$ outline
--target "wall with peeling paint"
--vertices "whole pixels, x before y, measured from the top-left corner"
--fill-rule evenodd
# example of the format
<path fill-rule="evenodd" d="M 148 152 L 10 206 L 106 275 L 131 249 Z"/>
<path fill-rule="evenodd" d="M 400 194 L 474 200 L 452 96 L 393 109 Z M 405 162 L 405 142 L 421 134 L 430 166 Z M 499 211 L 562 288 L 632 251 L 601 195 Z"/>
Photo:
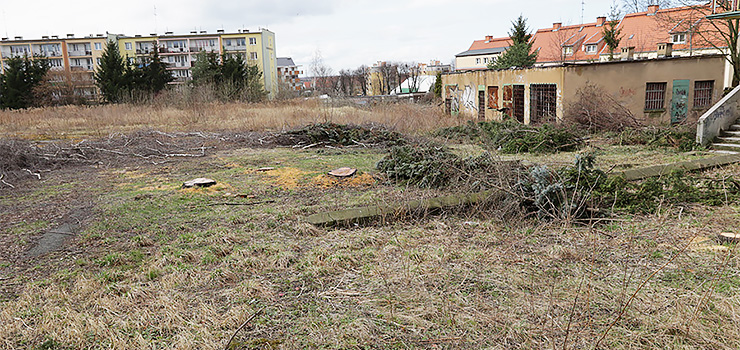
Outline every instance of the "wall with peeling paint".
<path fill-rule="evenodd" d="M 618 61 L 512 70 L 485 70 L 449 73 L 443 76 L 444 96 L 460 115 L 476 118 L 478 114 L 479 102 L 477 92 L 490 86 L 498 86 L 498 101 L 503 101 L 503 87 L 507 85 L 523 85 L 525 89 L 524 102 L 524 123 L 530 123 L 530 84 L 555 84 L 557 88 L 556 105 L 557 120 L 562 120 L 565 104 L 574 99 L 579 89 L 589 83 L 599 85 L 632 112 L 634 116 L 648 124 L 669 124 L 671 119 L 671 104 L 674 80 L 689 80 L 688 105 L 688 119 L 694 121 L 708 108 L 695 109 L 693 105 L 695 81 L 706 80 L 714 80 L 713 102 L 719 101 L 726 86 L 727 65 L 723 56 L 718 55 L 646 60 Z M 663 110 L 648 112 L 644 111 L 646 87 L 647 82 L 667 82 Z M 486 107 L 485 120 L 501 120 L 504 113 L 496 109 Z M 484 101 L 487 107 L 489 101 Z"/>
<path fill-rule="evenodd" d="M 498 101 L 503 101 L 503 87 L 507 85 L 524 85 L 525 89 L 524 100 L 524 122 L 528 124 L 530 116 L 530 92 L 529 85 L 534 84 L 555 84 L 557 88 L 557 118 L 561 120 L 563 111 L 562 105 L 562 94 L 564 67 L 539 68 L 497 71 L 493 70 L 469 71 L 465 72 L 454 72 L 443 76 L 443 83 L 445 87 L 444 98 L 450 98 L 452 106 L 459 106 L 459 114 L 475 119 L 479 112 L 478 90 L 492 86 L 498 86 Z M 501 120 L 505 112 L 486 107 L 485 114 L 485 120 Z M 484 105 L 488 106 L 487 100 Z"/>
<path fill-rule="evenodd" d="M 721 56 L 696 56 L 689 58 L 677 58 L 653 60 L 619 61 L 587 65 L 569 66 L 565 67 L 565 101 L 573 101 L 579 88 L 587 84 L 594 84 L 603 88 L 632 112 L 635 117 L 649 124 L 669 124 L 671 120 L 671 111 L 673 95 L 673 82 L 677 80 L 689 80 L 688 99 L 688 111 L 687 120 L 694 121 L 708 108 L 695 109 L 693 104 L 694 96 L 694 81 L 714 80 L 713 102 L 720 101 L 725 85 L 725 59 Z M 646 86 L 648 82 L 667 82 L 663 110 L 656 112 L 645 112 L 645 102 Z"/>

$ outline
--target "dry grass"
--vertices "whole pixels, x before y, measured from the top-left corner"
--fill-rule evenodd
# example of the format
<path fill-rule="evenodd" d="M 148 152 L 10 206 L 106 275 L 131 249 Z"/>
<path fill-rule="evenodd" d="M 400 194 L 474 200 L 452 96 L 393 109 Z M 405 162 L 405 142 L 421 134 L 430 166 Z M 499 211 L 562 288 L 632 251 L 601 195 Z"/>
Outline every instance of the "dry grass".
<path fill-rule="evenodd" d="M 397 104 L 380 104 L 367 108 L 347 106 L 339 107 L 329 105 L 317 100 L 296 100 L 282 103 L 248 104 L 240 103 L 189 103 L 173 105 L 158 103 L 146 105 L 131 105 L 127 104 L 92 106 L 69 106 L 12 111 L 0 111 L 0 136 L 39 139 L 73 139 L 89 137 L 102 137 L 117 132 L 127 133 L 143 129 L 153 129 L 167 132 L 176 131 L 268 131 L 283 130 L 318 122 L 332 122 L 342 124 L 380 123 L 401 132 L 414 134 L 463 123 L 458 117 L 446 116 L 438 106 L 401 103 Z"/>
<path fill-rule="evenodd" d="M 186 160 L 172 165 L 114 169 L 99 173 L 100 180 L 52 174 L 22 192 L 4 192 L 0 208 L 13 208 L 13 213 L 0 214 L 0 220 L 18 220 L 43 208 L 53 213 L 60 204 L 47 198 L 56 191 L 59 199 L 84 192 L 98 204 L 97 216 L 67 249 L 32 261 L 20 261 L 27 268 L 7 282 L 18 285 L 15 295 L 0 304 L 0 348 L 33 348 L 51 338 L 61 348 L 221 349 L 236 328 L 259 308 L 266 310 L 235 339 L 245 349 L 262 349 L 277 343 L 283 349 L 308 348 L 587 349 L 591 349 L 624 307 L 625 311 L 600 346 L 605 349 L 737 349 L 740 345 L 739 315 L 740 283 L 737 255 L 731 246 L 720 246 L 704 238 L 740 226 L 737 206 L 714 207 L 662 208 L 652 215 L 625 217 L 605 225 L 582 227 L 532 221 L 509 221 L 472 212 L 364 227 L 335 229 L 307 226 L 300 217 L 318 211 L 379 202 L 392 198 L 415 198 L 424 193 L 369 181 L 361 187 L 324 183 L 314 188 L 317 175 L 340 164 L 350 164 L 369 174 L 380 155 L 371 151 L 343 151 L 271 149 L 225 152 L 211 158 Z M 220 180 L 222 187 L 187 191 L 177 189 L 177 183 L 196 174 Z M 275 203 L 240 207 L 205 206 L 211 202 L 234 201 L 225 192 L 254 195 L 254 200 L 272 199 Z M 266 165 L 278 167 L 275 176 L 253 170 Z M 740 169 L 732 166 L 716 173 L 736 176 Z M 630 303 L 628 297 L 657 270 Z"/>

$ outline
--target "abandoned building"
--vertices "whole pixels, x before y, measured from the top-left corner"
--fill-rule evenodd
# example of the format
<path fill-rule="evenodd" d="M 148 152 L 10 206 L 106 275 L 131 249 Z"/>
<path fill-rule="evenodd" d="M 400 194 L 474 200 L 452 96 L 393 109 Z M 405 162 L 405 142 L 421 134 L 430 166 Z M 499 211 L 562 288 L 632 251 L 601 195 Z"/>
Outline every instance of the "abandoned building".
<path fill-rule="evenodd" d="M 732 71 L 724 56 L 720 54 L 635 60 L 631 50 L 624 50 L 620 60 L 588 63 L 564 63 L 527 69 L 457 71 L 443 75 L 445 108 L 448 113 L 464 115 L 481 120 L 500 120 L 506 115 L 528 124 L 562 120 L 565 108 L 564 104 L 574 100 L 579 90 L 587 84 L 597 85 L 628 109 L 635 117 L 648 124 L 662 124 L 682 122 L 688 118 L 695 120 L 708 108 L 722 96 L 723 90 L 731 85 Z"/>

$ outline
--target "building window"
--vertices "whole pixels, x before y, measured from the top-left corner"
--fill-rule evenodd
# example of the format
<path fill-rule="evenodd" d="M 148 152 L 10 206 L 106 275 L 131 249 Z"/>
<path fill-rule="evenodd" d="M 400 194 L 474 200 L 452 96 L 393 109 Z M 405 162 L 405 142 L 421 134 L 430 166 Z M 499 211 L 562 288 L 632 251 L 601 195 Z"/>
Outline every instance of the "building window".
<path fill-rule="evenodd" d="M 256 45 L 257 43 L 257 42 L 256 38 L 249 38 L 249 44 L 252 45 Z"/>
<path fill-rule="evenodd" d="M 484 63 L 487 64 L 488 63 L 488 59 L 486 56 L 484 59 Z"/>
<path fill-rule="evenodd" d="M 256 60 L 257 58 L 257 53 L 255 52 L 250 52 L 250 59 L 252 60 Z"/>
<path fill-rule="evenodd" d="M 672 42 L 675 44 L 684 44 L 686 41 L 686 33 L 678 33 L 672 35 Z"/>
<path fill-rule="evenodd" d="M 487 108 L 490 109 L 497 109 L 499 108 L 498 99 L 498 86 L 488 86 L 487 89 L 487 95 L 488 101 Z"/>
<path fill-rule="evenodd" d="M 244 38 L 237 38 L 236 41 L 236 46 L 246 46 L 246 39 Z"/>
<path fill-rule="evenodd" d="M 475 60 L 476 64 L 480 64 L 481 63 L 481 59 L 480 58 L 476 58 Z"/>
<path fill-rule="evenodd" d="M 567 46 L 562 48 L 562 52 L 564 56 L 568 56 L 573 54 L 573 47 L 571 46 Z"/>
<path fill-rule="evenodd" d="M 132 50 L 132 44 L 130 42 L 126 42 L 125 45 L 125 49 L 128 50 Z"/>
<path fill-rule="evenodd" d="M 597 50 L 597 45 L 589 44 L 591 45 L 585 45 L 585 52 L 588 53 L 595 53 Z"/>
<path fill-rule="evenodd" d="M 95 50 L 101 50 L 102 48 L 102 44 L 100 42 L 96 42 L 95 44 L 94 42 L 94 46 Z"/>
<path fill-rule="evenodd" d="M 709 81 L 695 81 L 694 100 L 694 108 L 704 108 L 710 106 L 712 101 L 712 96 L 714 85 L 714 81 L 713 80 Z"/>
<path fill-rule="evenodd" d="M 645 106 L 645 110 L 660 110 L 664 109 L 665 94 L 666 90 L 667 82 L 659 82 L 657 83 L 647 83 L 646 85 Z"/>
<path fill-rule="evenodd" d="M 96 58 L 96 63 L 98 66 L 101 65 L 101 58 Z"/>
<path fill-rule="evenodd" d="M 556 118 L 556 103 L 557 89 L 556 84 L 530 84 L 530 123 L 547 122 L 554 122 Z"/>

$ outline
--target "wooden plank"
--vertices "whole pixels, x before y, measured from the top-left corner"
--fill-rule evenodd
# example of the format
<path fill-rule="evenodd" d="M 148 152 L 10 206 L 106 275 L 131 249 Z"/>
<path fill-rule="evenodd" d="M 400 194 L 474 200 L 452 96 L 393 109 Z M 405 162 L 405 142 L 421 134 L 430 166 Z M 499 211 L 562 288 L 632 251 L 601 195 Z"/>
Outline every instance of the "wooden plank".
<path fill-rule="evenodd" d="M 655 177 L 667 175 L 676 170 L 691 171 L 702 170 L 734 163 L 740 162 L 740 154 L 731 154 L 729 155 L 724 155 L 708 158 L 669 164 L 658 165 L 642 168 L 626 170 L 612 173 L 613 176 L 623 176 L 627 181 L 639 180 L 651 177 Z"/>
<path fill-rule="evenodd" d="M 360 207 L 321 213 L 312 215 L 307 218 L 308 222 L 315 225 L 331 225 L 343 223 L 351 223 L 364 221 L 386 216 L 399 216 L 415 210 L 428 210 L 441 209 L 473 204 L 486 200 L 502 192 L 494 191 L 485 191 L 469 194 L 462 194 L 430 198 L 428 199 L 410 201 L 406 203 L 395 205 L 387 205 Z"/>

